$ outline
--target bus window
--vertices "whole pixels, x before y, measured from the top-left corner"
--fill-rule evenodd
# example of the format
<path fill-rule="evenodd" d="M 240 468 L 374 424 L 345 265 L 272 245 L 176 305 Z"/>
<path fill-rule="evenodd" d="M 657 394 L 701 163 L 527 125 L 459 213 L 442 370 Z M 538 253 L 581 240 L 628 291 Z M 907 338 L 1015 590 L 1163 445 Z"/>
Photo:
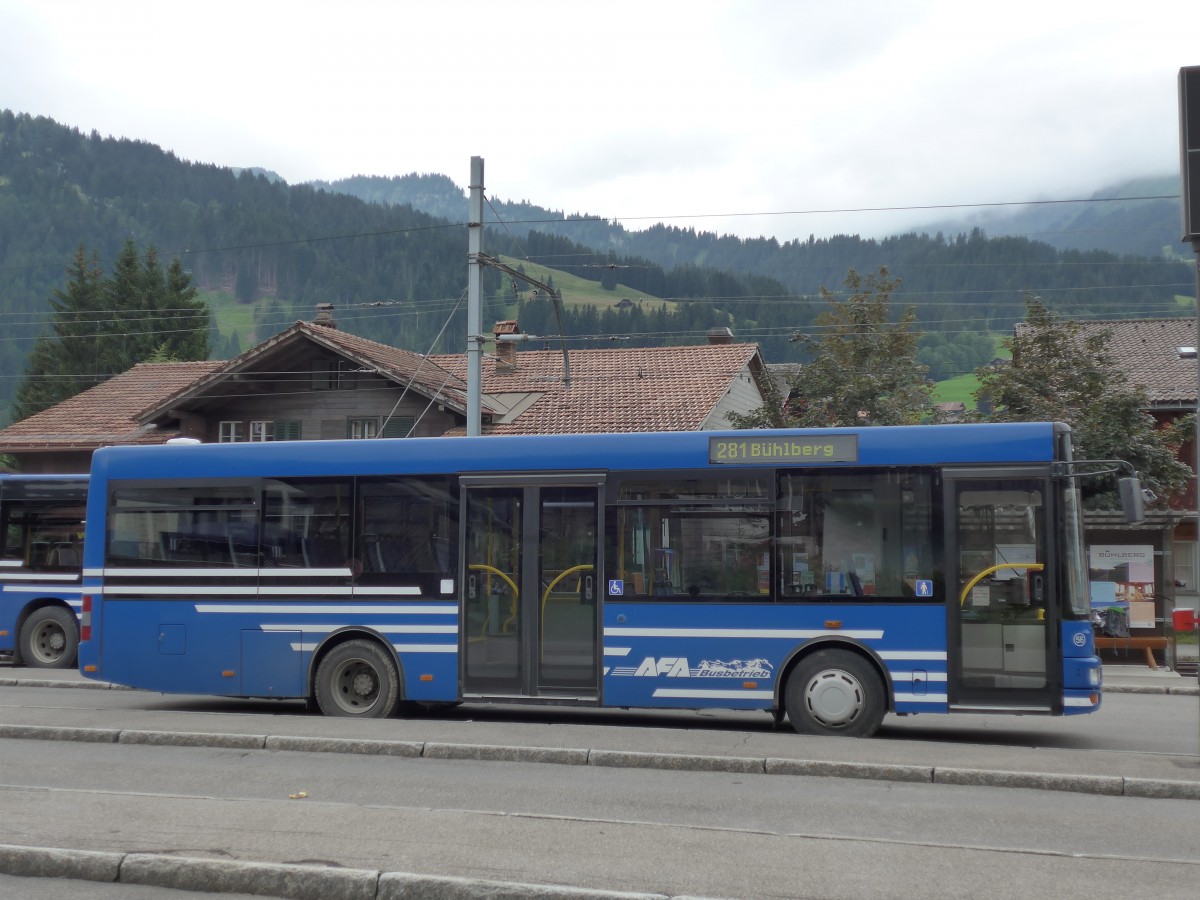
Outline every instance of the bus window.
<path fill-rule="evenodd" d="M 618 576 L 632 596 L 677 600 L 759 598 L 770 593 L 770 566 L 769 537 L 771 504 L 767 478 L 725 478 L 670 481 L 629 481 L 620 486 L 615 528 L 618 547 L 616 555 Z"/>
<path fill-rule="evenodd" d="M 781 596 L 800 598 L 836 595 L 874 599 L 931 598 L 931 588 L 918 592 L 916 583 L 933 584 L 931 479 L 929 473 L 888 470 L 881 472 L 807 472 L 783 474 L 779 481 L 777 564 Z"/>
<path fill-rule="evenodd" d="M 0 558 L 11 563 L 33 569 L 78 569 L 81 564 L 82 531 L 85 514 L 83 504 L 23 500 L 8 500 L 3 507 L 3 522 L 0 526 Z"/>
<path fill-rule="evenodd" d="M 113 492 L 106 558 L 109 565 L 122 566 L 162 566 L 186 568 L 256 567 L 258 558 L 257 507 L 254 489 L 247 485 L 196 485 L 185 487 L 116 487 Z"/>
<path fill-rule="evenodd" d="M 338 569 L 345 568 L 353 561 L 353 492 L 351 479 L 269 479 L 264 484 L 264 522 L 263 565 L 269 567 Z M 348 572 L 357 567 L 350 565 Z"/>
<path fill-rule="evenodd" d="M 414 477 L 405 479 L 361 480 L 358 487 L 358 519 L 355 557 L 361 569 L 360 584 L 417 586 L 428 595 L 441 594 L 443 581 L 454 578 L 450 536 L 456 534 L 457 510 L 448 479 L 444 477 L 428 479 Z"/>

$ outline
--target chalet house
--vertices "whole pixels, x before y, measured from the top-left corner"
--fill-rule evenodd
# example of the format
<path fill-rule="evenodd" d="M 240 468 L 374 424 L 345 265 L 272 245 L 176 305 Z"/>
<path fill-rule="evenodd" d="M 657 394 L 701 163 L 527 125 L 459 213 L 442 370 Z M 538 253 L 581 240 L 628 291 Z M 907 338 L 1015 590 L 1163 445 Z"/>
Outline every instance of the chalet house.
<path fill-rule="evenodd" d="M 463 355 L 421 356 L 338 330 L 328 305 L 322 305 L 314 322 L 298 322 L 231 360 L 140 365 L 59 404 L 0 431 L 0 453 L 8 454 L 25 473 L 86 472 L 93 449 L 113 444 L 161 443 L 178 436 L 209 442 L 254 441 L 457 435 L 466 433 L 466 361 Z M 729 412 L 747 412 L 761 406 L 767 370 L 756 344 L 734 342 L 728 329 L 715 329 L 705 346 L 570 350 L 517 350 L 514 343 L 497 343 L 498 353 L 483 357 L 482 433 L 517 434 L 709 429 L 727 427 Z M 516 323 L 501 322 L 495 331 L 512 334 Z"/>

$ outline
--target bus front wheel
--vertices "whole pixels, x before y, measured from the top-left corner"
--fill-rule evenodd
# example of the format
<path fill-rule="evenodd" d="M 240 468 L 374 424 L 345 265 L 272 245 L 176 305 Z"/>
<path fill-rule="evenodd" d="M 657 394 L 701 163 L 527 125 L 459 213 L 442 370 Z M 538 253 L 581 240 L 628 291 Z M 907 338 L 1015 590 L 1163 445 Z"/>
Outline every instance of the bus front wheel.
<path fill-rule="evenodd" d="M 871 664 L 857 654 L 842 650 L 820 650 L 802 660 L 789 676 L 785 688 L 785 705 L 791 725 L 798 733 L 810 735 L 866 737 L 876 733 L 885 712 L 884 686 Z"/>
<path fill-rule="evenodd" d="M 386 718 L 393 715 L 398 707 L 400 691 L 397 669 L 389 654 L 376 643 L 365 640 L 351 640 L 332 649 L 323 659 L 317 669 L 315 684 L 316 703 L 325 716 L 376 718 Z"/>
<path fill-rule="evenodd" d="M 78 632 L 74 615 L 63 607 L 47 606 L 34 611 L 30 614 L 21 627 L 19 640 L 22 660 L 26 666 L 37 668 L 72 668 L 76 663 L 78 644 Z"/>

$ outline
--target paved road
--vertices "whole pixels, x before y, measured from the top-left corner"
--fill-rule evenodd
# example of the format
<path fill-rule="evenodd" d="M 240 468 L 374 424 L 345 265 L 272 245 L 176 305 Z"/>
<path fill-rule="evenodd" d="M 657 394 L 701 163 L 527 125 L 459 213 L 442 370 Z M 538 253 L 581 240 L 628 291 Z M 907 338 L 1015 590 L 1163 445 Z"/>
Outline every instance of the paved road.
<path fill-rule="evenodd" d="M 935 868 L 960 865 L 965 847 L 980 853 L 963 872 L 987 871 L 994 853 L 1020 853 L 1029 880 L 1007 878 L 1005 890 L 1037 892 L 1037 873 L 1115 896 L 1119 888 L 1140 894 L 1153 881 L 1156 896 L 1173 896 L 1173 884 L 1195 884 L 1200 847 L 1186 842 L 1172 847 L 1153 838 L 1165 829 L 1187 835 L 1200 795 L 1196 690 L 1178 678 L 1133 679 L 1125 689 L 1114 683 L 1100 715 L 1062 719 L 963 717 L 890 718 L 877 740 L 808 739 L 774 730 L 765 716 L 485 707 L 464 708 L 437 718 L 381 722 L 349 722 L 304 715 L 299 705 L 39 686 L 74 679 L 69 672 L 32 680 L 28 671 L 0 672 L 0 735 L 27 750 L 29 773 L 53 752 L 111 761 L 112 772 L 129 771 L 127 753 L 145 754 L 146 797 L 135 802 L 117 781 L 94 788 L 129 821 L 164 821 L 163 807 L 226 805 L 242 798 L 193 787 L 172 799 L 148 780 L 155 767 L 201 771 L 227 757 L 237 773 L 256 766 L 246 760 L 281 757 L 263 749 L 289 749 L 287 769 L 320 786 L 322 770 L 385 764 L 388 772 L 411 771 L 402 783 L 421 786 L 438 772 L 478 787 L 495 778 L 496 760 L 509 759 L 505 773 L 520 772 L 517 795 L 478 794 L 494 804 L 458 801 L 448 806 L 418 791 L 401 808 L 380 804 L 373 833 L 427 833 L 432 809 L 445 816 L 488 807 L 477 842 L 487 848 L 516 832 L 527 841 L 563 840 L 586 860 L 593 828 L 616 824 L 636 835 L 612 857 L 631 861 L 661 832 L 671 835 L 680 858 L 719 859 L 733 845 L 744 858 L 780 866 L 760 837 L 802 842 L 794 851 L 831 867 L 827 881 L 812 881 L 815 896 L 838 894 L 843 883 L 834 863 L 853 842 L 867 841 L 871 861 L 886 858 L 886 847 L 913 845 L 894 870 L 907 871 L 913 859 Z M 681 796 L 735 791 L 718 808 L 769 810 L 776 797 L 802 795 L 820 828 L 797 828 L 783 816 L 711 824 L 679 814 L 668 787 Z M 182 884 L 213 884 L 212 859 L 181 859 L 181 845 L 151 840 L 90 844 L 79 834 L 74 849 L 98 849 L 115 857 L 134 847 L 153 853 L 120 856 L 126 873 L 165 862 Z M 641 825 L 611 811 L 602 816 L 556 805 L 552 784 L 596 784 L 597 796 L 628 796 L 628 783 L 644 785 L 636 794 L 649 803 Z M 70 834 L 71 816 L 79 810 L 78 785 L 50 802 L 31 774 L 24 783 L 9 782 L 7 808 L 58 809 L 58 826 L 29 834 Z M 289 817 L 315 815 L 323 827 L 344 816 L 350 834 L 371 799 L 348 792 L 344 782 L 318 803 L 282 803 Z M 294 858 L 259 845 L 259 835 L 275 833 L 267 798 L 251 796 L 241 809 L 251 856 L 276 862 Z M 1077 832 L 1073 823 L 1115 820 L 1147 843 L 1069 846 L 1052 838 Z M 338 862 L 363 862 L 374 873 L 370 897 L 383 896 L 390 882 L 377 876 L 411 860 L 356 855 L 343 847 Z M 973 818 L 954 818 L 945 790 L 972 810 L 986 809 L 996 828 L 972 834 Z M 574 871 L 577 884 L 632 886 L 647 883 Z M 262 888 L 262 878 L 279 877 L 279 867 L 224 884 L 227 889 Z M 469 827 L 461 820 L 437 823 L 449 845 Z M 1045 792 L 1000 791 L 976 784 L 1051 788 Z M 91 747 L 61 738 L 100 738 L 113 746 Z M 796 778 L 796 774 L 857 776 L 871 780 Z M 483 881 L 506 868 L 497 864 L 472 873 Z M 277 793 L 288 785 L 270 780 L 264 769 L 260 785 Z M 971 885 L 956 877 L 942 885 L 971 894 Z M 1118 873 L 1107 871 L 1109 856 L 1128 857 Z M 1057 854 L 1094 863 L 1063 866 Z M 821 807 L 820 791 L 831 790 L 837 799 Z M 533 867 L 541 882 L 554 881 L 551 872 Z M 756 896 L 733 885 L 727 896 Z M 444 871 L 465 871 L 459 858 Z M 367 787 L 380 781 L 373 774 L 360 780 Z M 701 884 L 730 884 L 715 877 Z M 796 896 L 784 886 L 776 896 Z M 538 765 L 541 758 L 565 765 Z"/>

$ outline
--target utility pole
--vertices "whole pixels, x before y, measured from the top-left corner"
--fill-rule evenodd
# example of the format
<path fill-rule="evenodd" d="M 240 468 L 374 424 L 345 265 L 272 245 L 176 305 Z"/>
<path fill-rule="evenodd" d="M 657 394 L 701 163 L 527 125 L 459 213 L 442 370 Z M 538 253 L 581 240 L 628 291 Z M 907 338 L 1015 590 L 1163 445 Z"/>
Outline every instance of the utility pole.
<path fill-rule="evenodd" d="M 470 166 L 468 233 L 469 238 L 468 269 L 467 349 L 467 436 L 477 436 L 481 435 L 482 381 L 482 303 L 484 162 L 482 157 L 472 156 Z"/>

